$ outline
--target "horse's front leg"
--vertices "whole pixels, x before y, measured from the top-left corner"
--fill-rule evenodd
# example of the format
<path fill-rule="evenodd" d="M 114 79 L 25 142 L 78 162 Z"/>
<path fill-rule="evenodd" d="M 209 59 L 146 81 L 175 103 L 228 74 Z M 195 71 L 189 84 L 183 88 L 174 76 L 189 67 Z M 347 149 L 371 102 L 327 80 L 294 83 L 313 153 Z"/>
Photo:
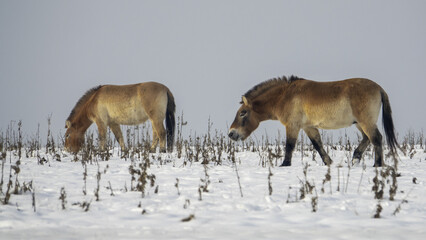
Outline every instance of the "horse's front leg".
<path fill-rule="evenodd" d="M 106 147 L 106 138 L 107 128 L 106 124 L 105 124 L 101 122 L 96 122 L 98 129 L 99 147 L 101 151 L 105 151 Z"/>
<path fill-rule="evenodd" d="M 121 151 L 124 152 L 126 151 L 126 149 L 125 145 L 124 140 L 121 129 L 119 124 L 112 123 L 111 122 L 109 126 L 113 133 L 121 148 Z"/>
<path fill-rule="evenodd" d="M 293 150 L 294 150 L 300 128 L 294 127 L 286 127 L 286 144 L 285 155 L 283 163 L 279 166 L 283 167 L 286 166 L 291 166 L 291 161 Z"/>

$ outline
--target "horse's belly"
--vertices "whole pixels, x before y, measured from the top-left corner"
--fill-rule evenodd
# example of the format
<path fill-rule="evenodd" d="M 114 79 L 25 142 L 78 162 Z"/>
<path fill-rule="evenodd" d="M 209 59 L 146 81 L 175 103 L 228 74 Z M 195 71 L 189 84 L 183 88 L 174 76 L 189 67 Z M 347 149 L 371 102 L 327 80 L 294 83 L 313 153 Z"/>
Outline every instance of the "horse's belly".
<path fill-rule="evenodd" d="M 338 129 L 347 127 L 351 126 L 354 122 L 353 120 L 351 121 L 330 121 L 320 122 L 317 127 L 323 129 Z"/>
<path fill-rule="evenodd" d="M 148 119 L 147 115 L 146 117 L 136 116 L 131 116 L 133 117 L 125 118 L 121 118 L 117 119 L 116 123 L 120 124 L 121 125 L 136 125 L 141 124 L 148 120 Z"/>
<path fill-rule="evenodd" d="M 323 129 L 337 129 L 347 127 L 352 125 L 356 120 L 352 113 L 352 109 L 345 104 L 341 104 L 343 105 L 338 108 L 335 106 L 327 108 L 328 107 L 321 109 L 320 111 L 318 107 L 317 110 L 306 115 L 309 123 L 315 127 Z"/>
<path fill-rule="evenodd" d="M 148 120 L 148 116 L 145 111 L 141 108 L 127 108 L 123 106 L 122 108 L 118 108 L 111 111 L 109 111 L 109 121 L 117 124 L 124 125 L 135 125 L 140 124 Z"/>

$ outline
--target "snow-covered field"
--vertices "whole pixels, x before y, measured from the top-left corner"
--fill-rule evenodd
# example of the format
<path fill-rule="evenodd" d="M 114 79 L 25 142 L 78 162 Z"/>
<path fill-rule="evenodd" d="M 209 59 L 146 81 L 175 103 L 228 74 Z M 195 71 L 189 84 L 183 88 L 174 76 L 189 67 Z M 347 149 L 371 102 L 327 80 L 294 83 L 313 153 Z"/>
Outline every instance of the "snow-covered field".
<path fill-rule="evenodd" d="M 127 159 L 120 158 L 116 149 L 111 160 L 103 161 L 98 158 L 86 163 L 87 171 L 81 161 L 75 162 L 72 156 L 60 151 L 61 161 L 56 161 L 54 154 L 45 154 L 45 149 L 39 151 L 43 164 L 35 157 L 25 157 L 25 151 L 20 162 L 18 178 L 22 194 L 12 194 L 7 205 L 0 204 L 0 239 L 424 239 L 426 234 L 426 155 L 424 147 L 417 146 L 406 156 L 400 154 L 396 179 L 397 189 L 395 197 L 391 200 L 389 190 L 394 181 L 392 176 L 380 176 L 387 168 L 378 168 L 379 174 L 378 180 L 384 182 L 383 199 L 376 199 L 373 190 L 376 175 L 371 150 L 364 155 L 364 163 L 349 168 L 347 161 L 352 152 L 341 149 L 327 148 L 335 163 L 329 168 L 324 166 L 317 153 L 313 161 L 312 151 L 295 151 L 291 167 L 282 168 L 270 165 L 267 152 L 253 152 L 247 150 L 235 153 L 236 165 L 229 158 L 229 153 L 223 152 L 221 166 L 212 161 L 208 164 L 189 162 L 186 157 L 177 158 L 177 151 L 172 154 L 150 154 L 151 166 L 146 170 L 148 177 L 156 175 L 152 186 L 149 177 L 143 197 L 142 191 L 131 191 L 138 183 L 138 173 L 133 182 L 129 169 L 140 170 L 141 158 Z M 3 174 L 3 184 L 0 198 L 4 201 L 10 171 L 14 187 L 16 175 L 11 166 L 18 160 L 17 151 L 7 152 L 6 158 L 2 160 Z M 301 188 L 308 188 L 306 182 L 315 187 L 302 198 Z M 29 191 L 23 192 L 23 185 L 33 181 Z M 379 204 L 382 209 L 379 213 L 380 218 L 375 218 Z M 325 181 L 328 170 L 330 170 L 330 181 Z M 386 159 L 387 164 L 394 166 L 392 159 Z M 99 185 L 99 200 L 94 196 Z"/>

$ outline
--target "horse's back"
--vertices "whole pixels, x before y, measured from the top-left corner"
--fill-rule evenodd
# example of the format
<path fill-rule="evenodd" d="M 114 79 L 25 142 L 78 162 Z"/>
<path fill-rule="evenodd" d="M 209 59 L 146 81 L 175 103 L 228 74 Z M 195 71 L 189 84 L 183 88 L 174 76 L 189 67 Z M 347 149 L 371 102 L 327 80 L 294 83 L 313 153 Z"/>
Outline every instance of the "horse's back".
<path fill-rule="evenodd" d="M 108 98 L 114 97 L 114 94 L 118 98 L 123 99 L 127 97 L 130 98 L 134 97 L 141 96 L 151 97 L 163 92 L 167 92 L 168 88 L 164 85 L 160 83 L 156 82 L 145 82 L 141 83 L 125 85 L 103 85 L 98 93 L 103 95 Z"/>
<path fill-rule="evenodd" d="M 368 79 L 362 78 L 353 78 L 349 79 L 337 81 L 323 82 L 319 82 L 308 80 L 301 80 L 299 89 L 295 90 L 300 94 L 303 95 L 303 98 L 313 103 L 320 104 L 325 102 L 346 101 L 357 102 L 361 100 L 368 101 L 375 97 L 379 97 L 381 88 L 377 83 Z"/>
<path fill-rule="evenodd" d="M 379 111 L 381 105 L 380 86 L 371 80 L 363 78 L 355 78 L 346 80 L 327 82 L 319 82 L 307 80 L 302 80 L 295 82 L 294 95 L 303 110 L 307 125 L 313 126 L 326 129 L 335 129 L 349 126 L 356 122 L 363 121 L 376 122 L 378 117 Z"/>
<path fill-rule="evenodd" d="M 155 82 L 146 82 L 142 83 L 127 85 L 105 85 L 100 88 L 98 93 L 94 102 L 94 114 L 105 122 L 112 122 L 117 124 L 132 125 L 143 123 L 154 114 L 163 115 L 165 114 L 167 103 L 167 96 L 168 88 L 162 84 Z"/>

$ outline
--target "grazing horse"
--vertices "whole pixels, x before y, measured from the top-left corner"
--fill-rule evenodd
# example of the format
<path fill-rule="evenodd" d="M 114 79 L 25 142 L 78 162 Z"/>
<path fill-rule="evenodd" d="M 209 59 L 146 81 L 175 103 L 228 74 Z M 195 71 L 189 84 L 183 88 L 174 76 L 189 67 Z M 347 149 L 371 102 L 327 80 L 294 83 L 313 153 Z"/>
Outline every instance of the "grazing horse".
<path fill-rule="evenodd" d="M 170 90 L 165 86 L 159 83 L 153 82 L 148 82 L 130 85 L 102 85 L 91 89 L 84 94 L 77 103 L 66 120 L 65 147 L 69 152 L 77 153 L 84 141 L 84 134 L 89 127 L 94 122 L 98 126 L 100 146 L 101 150 L 105 150 L 107 127 L 110 127 L 120 145 L 121 149 L 125 151 L 125 145 L 120 125 L 135 125 L 143 123 L 148 119 L 151 121 L 153 130 L 153 139 L 151 151 L 155 151 L 159 141 L 160 143 L 160 151 L 165 152 L 166 138 L 167 136 L 167 150 L 172 152 L 175 126 L 175 105 L 174 98 Z M 167 134 L 163 125 L 164 118 L 166 121 Z"/>
<path fill-rule="evenodd" d="M 382 112 L 384 130 L 391 153 L 395 156 L 397 144 L 388 95 L 379 85 L 369 79 L 357 78 L 331 82 L 317 82 L 292 76 L 288 79 L 285 77 L 272 79 L 258 84 L 242 96 L 241 106 L 238 111 L 229 131 L 229 137 L 233 140 L 244 140 L 256 129 L 261 121 L 270 120 L 279 120 L 286 128 L 286 145 L 284 161 L 281 166 L 290 166 L 292 154 L 295 146 L 299 131 L 303 129 L 312 142 L 313 146 L 319 153 L 324 163 L 328 165 L 332 164 L 332 160 L 324 149 L 318 129 L 336 129 L 346 127 L 355 124 L 363 136 L 362 141 L 353 154 L 353 163 L 360 160 L 370 142 L 374 145 L 375 155 L 375 166 L 379 167 L 383 165 L 382 137 L 376 125 L 381 105 L 383 105 Z"/>

